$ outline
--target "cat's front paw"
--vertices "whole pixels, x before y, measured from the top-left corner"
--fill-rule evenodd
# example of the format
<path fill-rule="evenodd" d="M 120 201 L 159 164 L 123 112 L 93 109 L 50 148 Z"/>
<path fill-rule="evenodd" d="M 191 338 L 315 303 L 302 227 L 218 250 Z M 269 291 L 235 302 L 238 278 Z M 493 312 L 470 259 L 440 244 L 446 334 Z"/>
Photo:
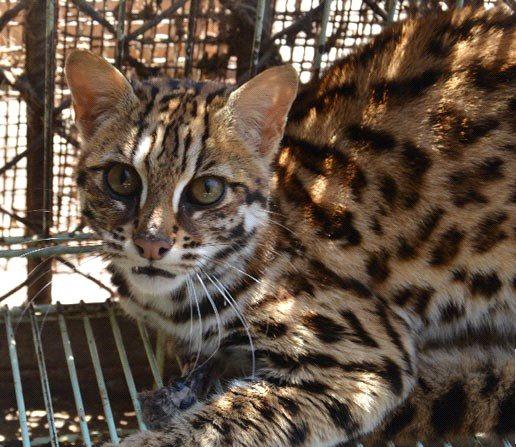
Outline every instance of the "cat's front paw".
<path fill-rule="evenodd" d="M 180 412 L 190 408 L 197 400 L 196 391 L 191 382 L 180 379 L 167 386 L 158 389 L 140 393 L 138 397 L 141 405 L 143 418 L 145 423 L 149 429 L 154 430 L 162 428 L 168 425 L 173 418 Z"/>

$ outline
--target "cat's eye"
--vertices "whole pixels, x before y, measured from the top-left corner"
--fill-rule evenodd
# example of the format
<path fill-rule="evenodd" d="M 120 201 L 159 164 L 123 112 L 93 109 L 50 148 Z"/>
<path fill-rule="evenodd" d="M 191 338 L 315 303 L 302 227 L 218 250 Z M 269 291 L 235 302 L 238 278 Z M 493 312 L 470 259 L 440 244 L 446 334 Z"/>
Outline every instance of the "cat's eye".
<path fill-rule="evenodd" d="M 135 169 L 130 166 L 119 163 L 115 163 L 104 170 L 104 180 L 107 186 L 108 191 L 113 198 L 117 199 L 127 199 L 135 196 L 141 191 L 141 179 Z"/>
<path fill-rule="evenodd" d="M 223 179 L 213 176 L 204 176 L 196 179 L 191 182 L 186 192 L 186 197 L 189 203 L 204 206 L 213 205 L 221 200 L 224 194 L 226 185 Z"/>

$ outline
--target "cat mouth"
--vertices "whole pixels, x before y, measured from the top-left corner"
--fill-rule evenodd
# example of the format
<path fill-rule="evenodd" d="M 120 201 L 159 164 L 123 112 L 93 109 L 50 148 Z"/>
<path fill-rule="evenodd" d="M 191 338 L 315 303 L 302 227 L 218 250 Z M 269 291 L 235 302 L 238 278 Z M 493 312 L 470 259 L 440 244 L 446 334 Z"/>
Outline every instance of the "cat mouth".
<path fill-rule="evenodd" d="M 171 279 L 175 279 L 176 275 L 167 271 L 157 268 L 150 266 L 145 266 L 141 267 L 135 267 L 131 269 L 133 274 L 150 276 L 151 277 L 163 277 Z"/>

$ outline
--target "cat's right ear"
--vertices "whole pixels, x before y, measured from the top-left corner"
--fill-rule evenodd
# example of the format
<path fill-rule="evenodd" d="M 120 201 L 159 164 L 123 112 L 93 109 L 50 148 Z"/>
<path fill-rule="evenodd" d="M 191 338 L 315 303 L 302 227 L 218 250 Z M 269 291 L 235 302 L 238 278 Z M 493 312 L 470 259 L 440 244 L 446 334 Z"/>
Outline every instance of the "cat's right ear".
<path fill-rule="evenodd" d="M 71 91 L 73 105 L 75 112 L 76 122 L 83 138 L 91 137 L 103 116 L 114 111 L 125 103 L 130 104 L 135 98 L 132 87 L 125 77 L 113 66 L 101 57 L 84 50 L 75 50 L 68 56 L 65 66 L 65 73 L 68 85 Z"/>

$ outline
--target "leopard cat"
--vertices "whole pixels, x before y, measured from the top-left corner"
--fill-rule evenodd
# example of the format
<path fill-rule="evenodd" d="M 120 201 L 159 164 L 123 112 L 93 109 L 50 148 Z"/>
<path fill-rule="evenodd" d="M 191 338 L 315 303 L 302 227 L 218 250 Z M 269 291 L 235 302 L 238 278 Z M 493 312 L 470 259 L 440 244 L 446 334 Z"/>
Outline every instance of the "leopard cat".
<path fill-rule="evenodd" d="M 173 336 L 184 355 L 196 358 L 195 369 L 210 363 L 240 367 L 240 375 L 223 383 L 223 389 L 177 413 L 160 428 L 128 436 L 121 445 L 155 447 L 176 446 L 335 446 L 361 439 L 368 445 L 391 440 L 401 445 L 412 436 L 436 444 L 483 432 L 499 445 L 514 432 L 514 352 L 516 337 L 516 88 L 515 14 L 499 6 L 487 11 L 468 9 L 436 13 L 394 24 L 299 91 L 296 72 L 291 66 L 272 67 L 237 88 L 214 83 L 167 79 L 128 82 L 123 75 L 103 59 L 85 51 L 74 51 L 67 60 L 66 71 L 82 141 L 77 179 L 84 218 L 103 239 L 122 306 L 129 315 Z"/>

